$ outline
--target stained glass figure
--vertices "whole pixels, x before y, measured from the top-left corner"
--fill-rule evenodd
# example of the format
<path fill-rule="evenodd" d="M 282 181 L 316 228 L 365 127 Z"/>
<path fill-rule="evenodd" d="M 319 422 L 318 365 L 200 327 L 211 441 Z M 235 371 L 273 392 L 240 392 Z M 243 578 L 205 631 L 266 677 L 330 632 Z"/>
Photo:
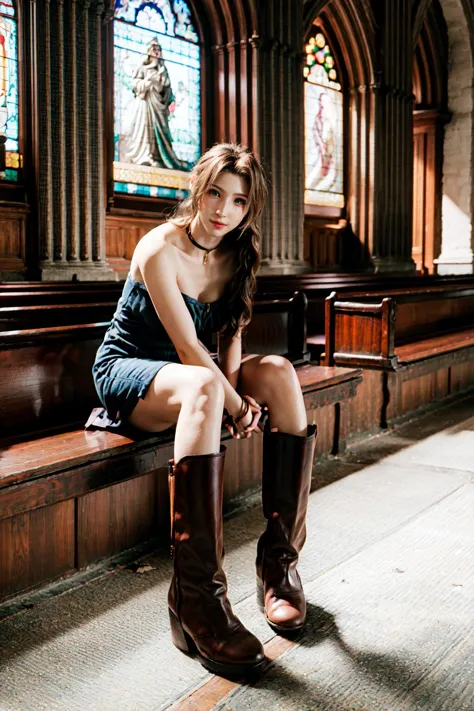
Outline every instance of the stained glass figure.
<path fill-rule="evenodd" d="M 189 8 L 185 0 L 116 0 L 114 28 L 115 88 L 114 171 L 115 191 L 150 196 L 168 197 L 180 199 L 187 194 L 189 172 L 199 157 L 201 144 L 200 103 L 200 51 Z"/>
<path fill-rule="evenodd" d="M 0 172 L 0 181 L 17 182 L 19 178 L 19 172 L 21 165 L 21 158 L 19 150 L 19 126 L 18 71 L 17 36 L 17 24 L 15 7 L 12 0 L 0 0 L 0 135 L 5 139 L 6 163 L 6 169 Z"/>
<path fill-rule="evenodd" d="M 343 182 L 343 97 L 333 56 L 322 31 L 317 27 L 317 33 L 310 38 L 306 46 L 306 63 L 303 71 L 305 79 L 305 203 L 319 206 L 344 207 Z"/>

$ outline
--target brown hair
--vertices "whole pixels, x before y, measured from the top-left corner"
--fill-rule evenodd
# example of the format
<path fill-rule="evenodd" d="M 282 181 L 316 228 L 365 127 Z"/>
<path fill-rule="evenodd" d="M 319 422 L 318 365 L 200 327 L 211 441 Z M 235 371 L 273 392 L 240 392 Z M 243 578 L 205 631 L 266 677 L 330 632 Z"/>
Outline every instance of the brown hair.
<path fill-rule="evenodd" d="M 259 246 L 261 233 L 258 224 L 258 219 L 262 212 L 267 191 L 266 182 L 262 166 L 250 150 L 239 144 L 222 143 L 215 145 L 203 154 L 191 172 L 190 197 L 180 203 L 170 221 L 182 228 L 187 229 L 198 212 L 201 199 L 210 185 L 214 183 L 221 172 L 229 172 L 239 176 L 246 182 L 249 188 L 248 201 L 248 211 L 239 226 L 224 236 L 223 244 L 230 249 L 236 249 L 237 265 L 228 288 L 228 301 L 230 308 L 230 319 L 223 332 L 224 337 L 229 338 L 235 335 L 240 328 L 248 324 L 252 315 L 252 300 L 256 287 L 256 273 L 260 264 L 260 251 Z"/>

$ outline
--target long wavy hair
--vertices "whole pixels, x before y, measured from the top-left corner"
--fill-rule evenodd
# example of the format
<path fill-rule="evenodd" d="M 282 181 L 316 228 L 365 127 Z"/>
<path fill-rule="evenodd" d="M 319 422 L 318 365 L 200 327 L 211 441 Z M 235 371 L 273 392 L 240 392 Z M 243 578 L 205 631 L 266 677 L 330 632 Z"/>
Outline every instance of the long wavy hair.
<path fill-rule="evenodd" d="M 191 172 L 190 189 L 190 197 L 180 203 L 170 220 L 173 224 L 184 229 L 189 227 L 198 212 L 201 199 L 220 173 L 229 172 L 241 177 L 249 187 L 248 210 L 240 225 L 223 237 L 220 247 L 236 252 L 236 267 L 226 292 L 230 309 L 230 318 L 222 333 L 225 338 L 230 338 L 250 322 L 252 315 L 252 299 L 256 289 L 256 274 L 260 264 L 260 239 L 261 235 L 258 220 L 262 212 L 267 191 L 266 181 L 262 166 L 251 151 L 240 144 L 221 143 L 215 145 L 203 154 Z"/>

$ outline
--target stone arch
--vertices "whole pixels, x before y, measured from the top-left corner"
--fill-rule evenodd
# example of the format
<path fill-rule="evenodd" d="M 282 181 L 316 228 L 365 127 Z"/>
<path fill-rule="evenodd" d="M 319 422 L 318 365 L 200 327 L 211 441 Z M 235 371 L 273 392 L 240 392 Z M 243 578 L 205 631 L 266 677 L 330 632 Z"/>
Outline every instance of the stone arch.
<path fill-rule="evenodd" d="M 449 44 L 448 89 L 448 107 L 453 116 L 446 128 L 444 147 L 442 216 L 442 253 L 437 261 L 439 274 L 448 274 L 473 273 L 473 226 L 474 204 L 473 175 L 474 151 L 474 10 L 469 0 L 440 0 L 441 5 L 448 30 Z"/>

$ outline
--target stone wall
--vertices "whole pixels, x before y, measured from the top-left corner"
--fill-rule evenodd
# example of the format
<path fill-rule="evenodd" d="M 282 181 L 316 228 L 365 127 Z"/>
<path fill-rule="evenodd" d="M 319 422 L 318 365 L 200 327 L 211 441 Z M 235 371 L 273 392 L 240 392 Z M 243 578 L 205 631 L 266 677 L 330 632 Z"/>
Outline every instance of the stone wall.
<path fill-rule="evenodd" d="M 452 118 L 446 128 L 444 150 L 442 217 L 442 253 L 437 261 L 439 274 L 473 273 L 473 157 L 474 153 L 473 136 L 474 83 L 473 76 L 473 46 L 474 40 L 472 22 L 474 11 L 467 0 L 440 0 L 448 28 L 449 40 L 449 49 L 448 100 Z"/>

